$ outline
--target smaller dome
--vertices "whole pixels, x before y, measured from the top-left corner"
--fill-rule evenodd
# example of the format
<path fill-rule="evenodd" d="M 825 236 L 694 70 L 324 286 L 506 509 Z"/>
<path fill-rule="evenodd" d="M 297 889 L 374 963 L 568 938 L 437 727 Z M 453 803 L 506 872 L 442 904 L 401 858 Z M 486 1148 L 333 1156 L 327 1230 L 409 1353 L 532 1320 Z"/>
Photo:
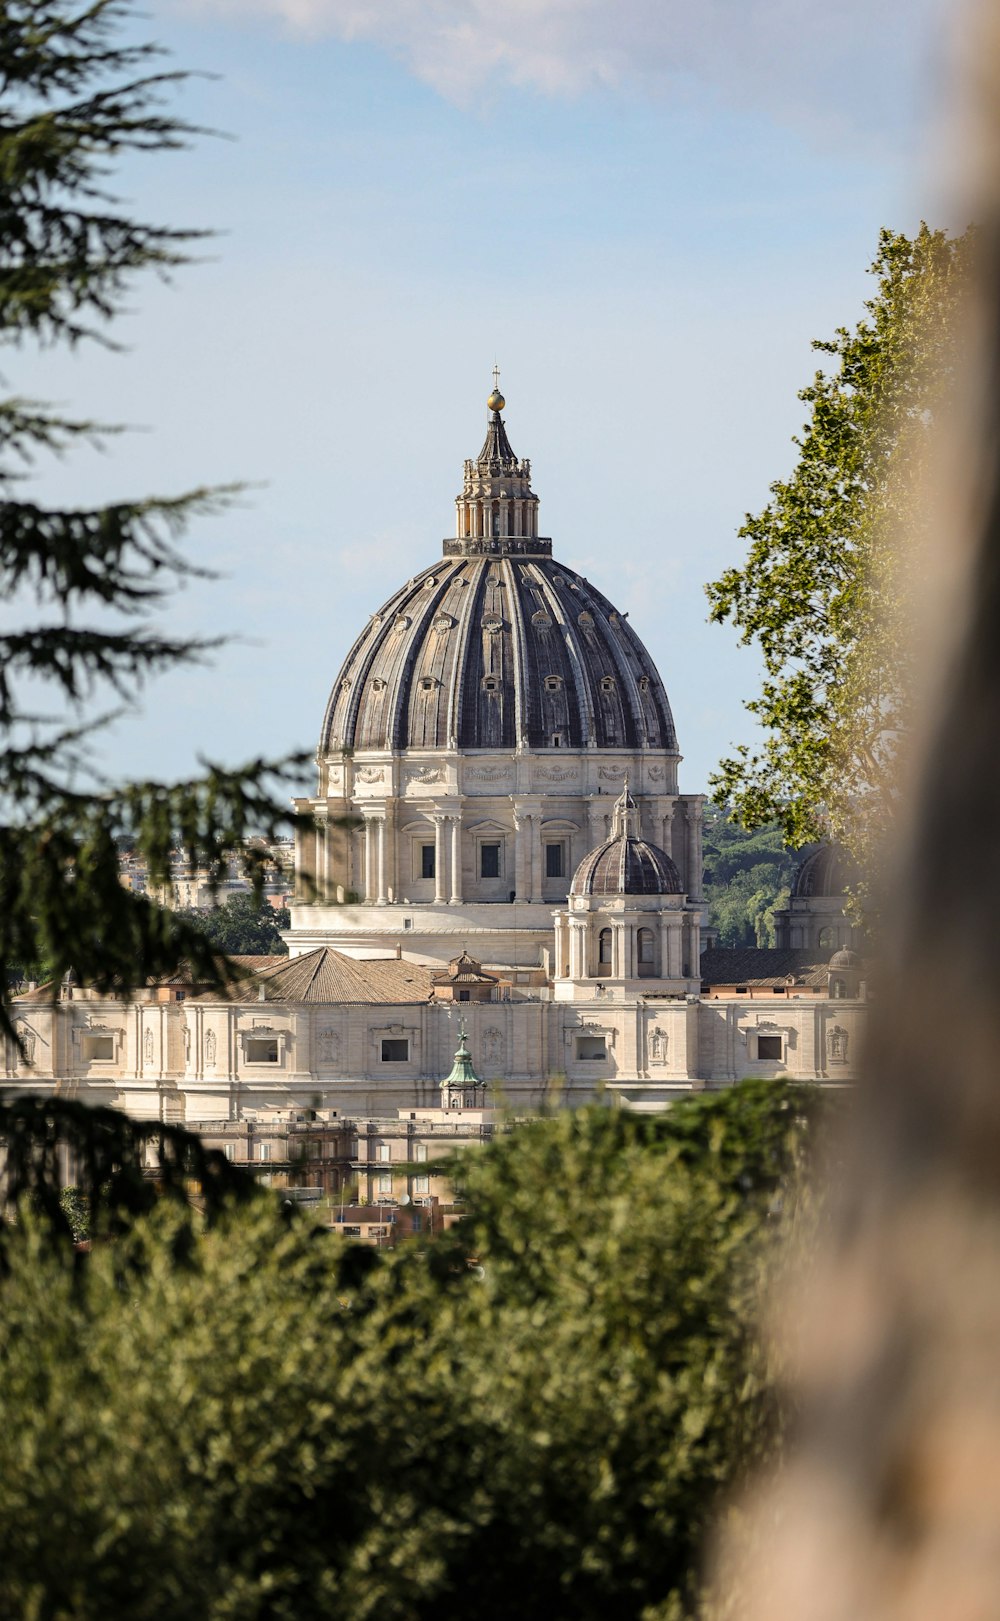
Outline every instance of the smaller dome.
<path fill-rule="evenodd" d="M 861 967 L 861 959 L 857 953 L 848 948 L 840 948 L 831 956 L 828 967 L 832 970 L 855 970 Z"/>
<path fill-rule="evenodd" d="M 620 833 L 586 855 L 575 872 L 569 894 L 576 896 L 590 896 L 679 894 L 683 891 L 680 876 L 671 858 L 661 849 L 639 838 Z"/>
<path fill-rule="evenodd" d="M 791 892 L 792 898 L 841 897 L 858 876 L 856 866 L 843 848 L 835 843 L 823 842 L 806 855 L 795 872 Z"/>

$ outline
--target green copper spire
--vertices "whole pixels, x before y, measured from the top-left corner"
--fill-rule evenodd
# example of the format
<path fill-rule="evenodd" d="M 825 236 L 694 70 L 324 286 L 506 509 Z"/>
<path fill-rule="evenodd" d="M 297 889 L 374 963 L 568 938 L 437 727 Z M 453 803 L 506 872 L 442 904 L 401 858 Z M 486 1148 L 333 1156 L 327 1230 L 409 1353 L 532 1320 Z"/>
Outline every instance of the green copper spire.
<path fill-rule="evenodd" d="M 485 1084 L 476 1076 L 467 1043 L 468 1035 L 464 1024 L 459 1025 L 459 1044 L 450 1074 L 440 1082 L 443 1106 L 449 1108 L 453 1107 L 476 1106 L 478 1089 L 485 1091 Z"/>

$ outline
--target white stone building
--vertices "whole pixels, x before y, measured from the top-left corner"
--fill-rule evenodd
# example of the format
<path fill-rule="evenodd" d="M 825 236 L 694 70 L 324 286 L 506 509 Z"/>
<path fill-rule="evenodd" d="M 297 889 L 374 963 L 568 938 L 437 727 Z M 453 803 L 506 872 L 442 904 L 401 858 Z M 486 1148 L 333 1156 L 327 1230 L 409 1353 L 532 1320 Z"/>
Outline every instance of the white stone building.
<path fill-rule="evenodd" d="M 540 536 L 529 463 L 514 457 L 494 390 L 484 447 L 466 466 L 455 529 L 438 561 L 418 571 L 370 617 L 335 682 L 320 731 L 316 796 L 298 803 L 313 821 L 296 846 L 297 893 L 287 936 L 290 957 L 263 961 L 227 1002 L 180 980 L 117 1004 L 68 984 L 55 1004 L 38 991 L 17 1004 L 26 1055 L 6 1051 L 6 1084 L 52 1087 L 149 1115 L 206 1123 L 317 1106 L 362 1118 L 435 1108 L 455 1050 L 454 1000 L 464 1002 L 472 1060 L 492 1099 L 521 1111 L 597 1098 L 652 1109 L 691 1089 L 728 1085 L 748 1074 L 841 1083 L 852 1078 L 864 1019 L 864 984 L 857 958 L 833 979 L 810 918 L 809 893 L 793 896 L 780 952 L 701 952 L 701 796 L 679 792 L 677 739 L 664 683 L 627 618 L 590 582 L 554 560 L 551 541 Z M 839 908 L 823 896 L 824 928 Z"/>

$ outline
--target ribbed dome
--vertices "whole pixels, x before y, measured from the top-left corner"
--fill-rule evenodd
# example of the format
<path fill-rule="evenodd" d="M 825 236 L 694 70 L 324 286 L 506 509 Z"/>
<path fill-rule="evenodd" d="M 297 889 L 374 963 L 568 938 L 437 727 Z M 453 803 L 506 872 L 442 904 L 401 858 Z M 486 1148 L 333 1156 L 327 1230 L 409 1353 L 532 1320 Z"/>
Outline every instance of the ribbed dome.
<path fill-rule="evenodd" d="M 574 875 L 570 891 L 572 896 L 653 895 L 682 893 L 682 883 L 677 869 L 671 858 L 661 849 L 641 839 L 623 834 L 607 841 L 585 857 Z"/>
<path fill-rule="evenodd" d="M 840 845 L 824 842 L 807 855 L 797 869 L 792 883 L 791 898 L 841 897 L 858 876 L 856 866 Z"/>
<path fill-rule="evenodd" d="M 407 582 L 373 617 L 348 656 L 329 700 L 320 741 L 321 750 L 449 747 L 510 749 L 520 744 L 534 748 L 643 747 L 674 751 L 677 745 L 668 699 L 652 659 L 623 616 L 586 580 L 547 556 L 450 557 Z"/>
<path fill-rule="evenodd" d="M 859 955 L 851 949 L 845 947 L 837 950 L 831 957 L 828 965 L 831 970 L 845 970 L 858 968 L 862 962 Z"/>
<path fill-rule="evenodd" d="M 348 655 L 328 703 L 319 749 L 399 750 L 409 748 L 648 748 L 676 753 L 676 737 L 666 693 L 651 658 L 626 619 L 585 579 L 553 560 L 551 540 L 538 536 L 538 499 L 530 486 L 530 463 L 514 455 L 500 411 L 504 403 L 497 387 L 490 396 L 486 439 L 478 456 L 465 462 L 463 488 L 456 500 L 456 538 L 445 540 L 443 561 L 411 579 L 376 612 Z"/>

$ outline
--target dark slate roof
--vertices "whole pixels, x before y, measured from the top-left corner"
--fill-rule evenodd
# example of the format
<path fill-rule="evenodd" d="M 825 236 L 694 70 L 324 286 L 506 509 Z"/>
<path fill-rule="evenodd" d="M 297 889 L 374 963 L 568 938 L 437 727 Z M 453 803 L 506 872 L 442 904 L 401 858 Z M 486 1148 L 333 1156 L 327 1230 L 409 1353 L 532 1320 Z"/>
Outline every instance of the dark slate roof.
<path fill-rule="evenodd" d="M 508 439 L 505 423 L 497 410 L 490 413 L 485 441 L 476 461 L 478 467 L 489 472 L 513 472 L 518 470 L 520 465 Z"/>
<path fill-rule="evenodd" d="M 850 885 L 857 882 L 858 874 L 856 865 L 842 847 L 825 841 L 809 852 L 799 864 L 792 882 L 791 894 L 793 898 L 826 897 L 842 897 Z"/>
<path fill-rule="evenodd" d="M 712 948 L 702 954 L 699 975 L 704 986 L 729 986 L 744 985 L 756 987 L 783 986 L 789 982 L 817 988 L 826 988 L 828 980 L 828 960 L 818 960 L 814 951 L 806 949 L 742 948 Z"/>
<path fill-rule="evenodd" d="M 446 557 L 410 580 L 382 605 L 351 649 L 330 695 L 320 738 L 320 750 L 452 747 L 513 749 L 520 742 L 532 748 L 650 748 L 676 752 L 677 744 L 668 698 L 652 658 L 624 616 L 586 579 L 547 556 L 519 557 L 500 552 L 496 555 Z"/>
<path fill-rule="evenodd" d="M 236 959 L 251 969 L 251 977 L 236 984 L 231 993 L 234 1001 L 247 1002 L 262 1000 L 269 1003 L 313 1003 L 357 1005 L 418 1003 L 427 1001 L 432 992 L 431 974 L 427 968 L 401 959 L 355 959 L 329 948 L 321 947 L 293 958 L 267 959 Z M 268 964 L 264 967 L 255 967 L 262 961 Z"/>
<path fill-rule="evenodd" d="M 570 891 L 571 895 L 635 895 L 678 894 L 682 892 L 682 884 L 677 868 L 667 853 L 644 840 L 622 834 L 607 841 L 584 857 L 574 875 Z"/>

